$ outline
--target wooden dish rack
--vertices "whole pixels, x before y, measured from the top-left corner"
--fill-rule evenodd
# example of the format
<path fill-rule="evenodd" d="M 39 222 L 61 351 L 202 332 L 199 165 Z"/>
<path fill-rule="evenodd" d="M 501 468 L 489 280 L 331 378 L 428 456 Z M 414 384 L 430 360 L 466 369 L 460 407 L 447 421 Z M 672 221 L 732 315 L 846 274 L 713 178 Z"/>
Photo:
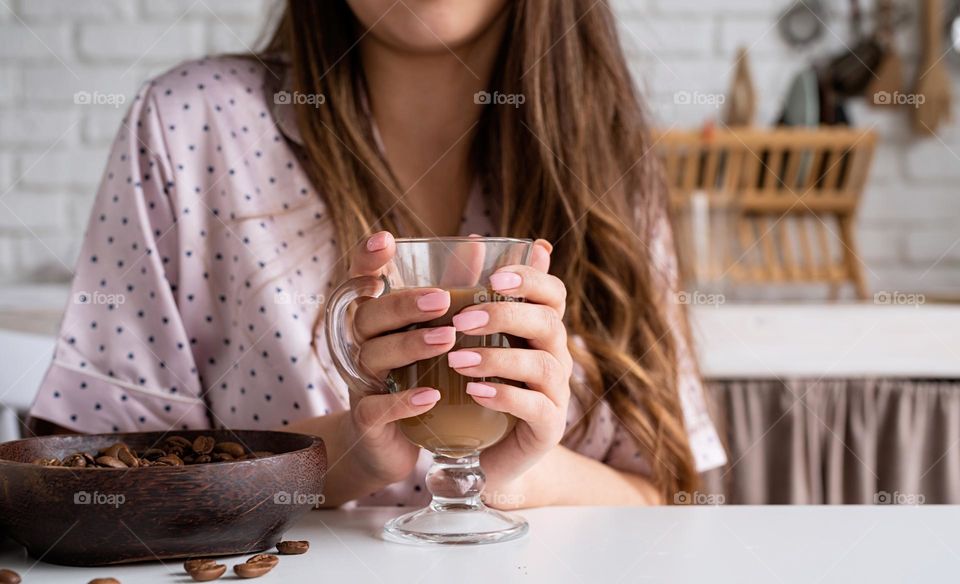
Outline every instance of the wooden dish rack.
<path fill-rule="evenodd" d="M 821 128 L 730 129 L 713 131 L 669 131 L 656 135 L 656 147 L 663 158 L 684 281 L 707 285 L 725 282 L 755 284 L 829 284 L 831 298 L 836 299 L 843 285 L 851 284 L 858 298 L 867 299 L 868 293 L 854 235 L 855 214 L 873 156 L 877 136 L 871 130 L 825 127 Z M 712 218 L 721 217 L 727 232 L 703 242 L 704 223 L 700 217 L 706 207 Z"/>

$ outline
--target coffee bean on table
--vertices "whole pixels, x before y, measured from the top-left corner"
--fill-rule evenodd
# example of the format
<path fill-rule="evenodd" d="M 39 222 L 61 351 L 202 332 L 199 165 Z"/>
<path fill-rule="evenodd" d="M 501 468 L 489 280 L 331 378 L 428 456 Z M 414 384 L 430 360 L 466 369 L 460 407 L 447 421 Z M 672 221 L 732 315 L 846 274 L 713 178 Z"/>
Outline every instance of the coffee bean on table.
<path fill-rule="evenodd" d="M 299 555 L 307 552 L 309 548 L 309 541 L 282 541 L 278 543 L 276 547 L 281 554 L 288 555 Z"/>
<path fill-rule="evenodd" d="M 221 577 L 225 572 L 228 567 L 224 564 L 218 564 L 214 559 L 195 559 L 184 562 L 184 568 L 194 581 L 201 582 L 205 582 L 215 580 Z"/>
<path fill-rule="evenodd" d="M 277 556 L 269 554 L 259 554 L 250 558 L 245 563 L 234 565 L 234 571 L 238 577 L 247 579 L 260 577 L 268 573 L 276 566 L 279 561 Z"/>
<path fill-rule="evenodd" d="M 211 436 L 200 436 L 191 441 L 181 436 L 167 436 L 158 447 L 154 446 L 140 451 L 131 448 L 123 442 L 116 442 L 94 454 L 86 452 L 78 452 L 66 455 L 62 458 L 50 457 L 43 457 L 33 460 L 32 464 L 44 466 L 64 466 L 72 468 L 139 468 L 155 466 L 178 466 L 247 460 L 271 456 L 274 452 L 264 451 L 250 452 L 241 444 L 234 442 L 218 442 Z"/>
<path fill-rule="evenodd" d="M 22 580 L 19 574 L 13 570 L 5 569 L 0 569 L 0 584 L 20 584 Z"/>

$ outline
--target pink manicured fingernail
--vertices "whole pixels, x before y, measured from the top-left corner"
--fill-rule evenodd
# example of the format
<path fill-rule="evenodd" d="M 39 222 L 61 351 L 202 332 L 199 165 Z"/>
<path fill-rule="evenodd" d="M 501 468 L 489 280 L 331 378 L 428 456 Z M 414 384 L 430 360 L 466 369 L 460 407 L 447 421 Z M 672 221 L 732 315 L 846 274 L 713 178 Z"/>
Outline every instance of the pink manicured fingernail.
<path fill-rule="evenodd" d="M 519 287 L 522 282 L 522 278 L 518 274 L 511 272 L 499 272 L 490 276 L 489 280 L 491 285 L 494 290 L 508 290 Z"/>
<path fill-rule="evenodd" d="M 410 402 L 412 405 L 419 406 L 428 405 L 436 402 L 440 400 L 441 396 L 440 392 L 435 389 L 425 389 L 415 394 L 410 398 Z"/>
<path fill-rule="evenodd" d="M 497 392 L 495 388 L 491 386 L 474 382 L 468 382 L 465 391 L 468 394 L 478 397 L 494 397 Z"/>
<path fill-rule="evenodd" d="M 367 242 L 367 250 L 370 252 L 376 252 L 384 249 L 387 247 L 390 235 L 388 232 L 379 232 L 370 237 Z"/>
<path fill-rule="evenodd" d="M 463 331 L 475 329 L 486 325 L 489 321 L 489 314 L 483 310 L 476 310 L 459 314 L 453 317 L 452 322 L 458 331 Z"/>
<path fill-rule="evenodd" d="M 453 327 L 437 327 L 426 331 L 423 336 L 424 342 L 433 345 L 439 345 L 451 343 L 455 341 L 456 331 Z"/>
<path fill-rule="evenodd" d="M 447 354 L 449 366 L 455 369 L 475 366 L 481 363 L 481 355 L 472 351 L 454 351 Z"/>
<path fill-rule="evenodd" d="M 418 298 L 416 302 L 418 308 L 422 311 L 428 312 L 446 309 L 450 303 L 450 297 L 448 292 L 444 291 L 440 292 L 435 292 L 426 294 Z"/>

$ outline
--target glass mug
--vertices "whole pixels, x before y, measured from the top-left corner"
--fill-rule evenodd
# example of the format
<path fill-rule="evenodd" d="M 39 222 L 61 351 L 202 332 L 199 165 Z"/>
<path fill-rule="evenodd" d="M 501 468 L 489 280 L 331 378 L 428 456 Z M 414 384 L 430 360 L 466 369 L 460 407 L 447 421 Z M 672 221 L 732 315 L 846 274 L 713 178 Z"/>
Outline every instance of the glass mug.
<path fill-rule="evenodd" d="M 348 280 L 333 292 L 326 307 L 325 337 L 336 367 L 353 391 L 361 394 L 395 392 L 417 387 L 429 387 L 439 391 L 442 397 L 427 413 L 397 422 L 406 439 L 432 452 L 434 460 L 425 482 L 433 497 L 429 506 L 389 521 L 384 528 L 386 538 L 408 542 L 451 544 L 489 543 L 514 539 L 527 533 L 528 523 L 519 517 L 489 508 L 480 500 L 485 478 L 479 464 L 480 452 L 502 440 L 513 429 L 515 417 L 480 406 L 465 391 L 467 382 L 488 380 L 523 385 L 506 379 L 464 377 L 448 366 L 446 354 L 416 362 L 392 371 L 386 380 L 377 379 L 358 364 L 358 348 L 352 338 L 351 303 L 361 297 L 376 297 L 409 288 L 438 288 L 450 291 L 451 305 L 446 313 L 435 319 L 413 325 L 409 329 L 451 326 L 453 317 L 465 307 L 484 302 L 511 301 L 515 299 L 493 292 L 488 286 L 489 276 L 506 265 L 530 265 L 532 240 L 494 237 L 397 238 L 395 257 L 383 268 L 381 277 L 365 276 Z M 453 350 L 475 347 L 523 347 L 526 341 L 506 334 L 468 335 L 457 332 Z"/>

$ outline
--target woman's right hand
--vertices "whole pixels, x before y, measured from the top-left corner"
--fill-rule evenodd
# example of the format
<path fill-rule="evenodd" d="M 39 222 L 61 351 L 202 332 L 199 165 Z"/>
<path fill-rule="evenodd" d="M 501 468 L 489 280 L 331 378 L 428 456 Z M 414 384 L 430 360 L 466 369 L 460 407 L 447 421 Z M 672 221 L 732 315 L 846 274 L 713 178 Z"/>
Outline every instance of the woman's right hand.
<path fill-rule="evenodd" d="M 378 379 L 385 379 L 391 370 L 446 353 L 454 346 L 456 328 L 448 326 L 397 332 L 413 324 L 438 318 L 448 310 L 450 305 L 450 294 L 442 289 L 418 288 L 391 292 L 385 296 L 358 301 L 353 320 L 354 336 L 360 347 L 359 355 L 360 365 Z M 440 398 L 440 392 L 434 388 L 418 387 L 395 393 L 374 394 L 357 397 L 351 391 L 351 413 L 343 418 L 340 437 L 347 441 L 343 455 L 352 457 L 371 482 L 389 484 L 406 478 L 415 468 L 420 449 L 402 435 L 396 422 L 401 419 L 420 415 L 430 410 Z M 389 232 L 383 231 L 373 235 L 352 256 L 350 277 L 378 275 L 395 254 L 395 240 Z"/>

